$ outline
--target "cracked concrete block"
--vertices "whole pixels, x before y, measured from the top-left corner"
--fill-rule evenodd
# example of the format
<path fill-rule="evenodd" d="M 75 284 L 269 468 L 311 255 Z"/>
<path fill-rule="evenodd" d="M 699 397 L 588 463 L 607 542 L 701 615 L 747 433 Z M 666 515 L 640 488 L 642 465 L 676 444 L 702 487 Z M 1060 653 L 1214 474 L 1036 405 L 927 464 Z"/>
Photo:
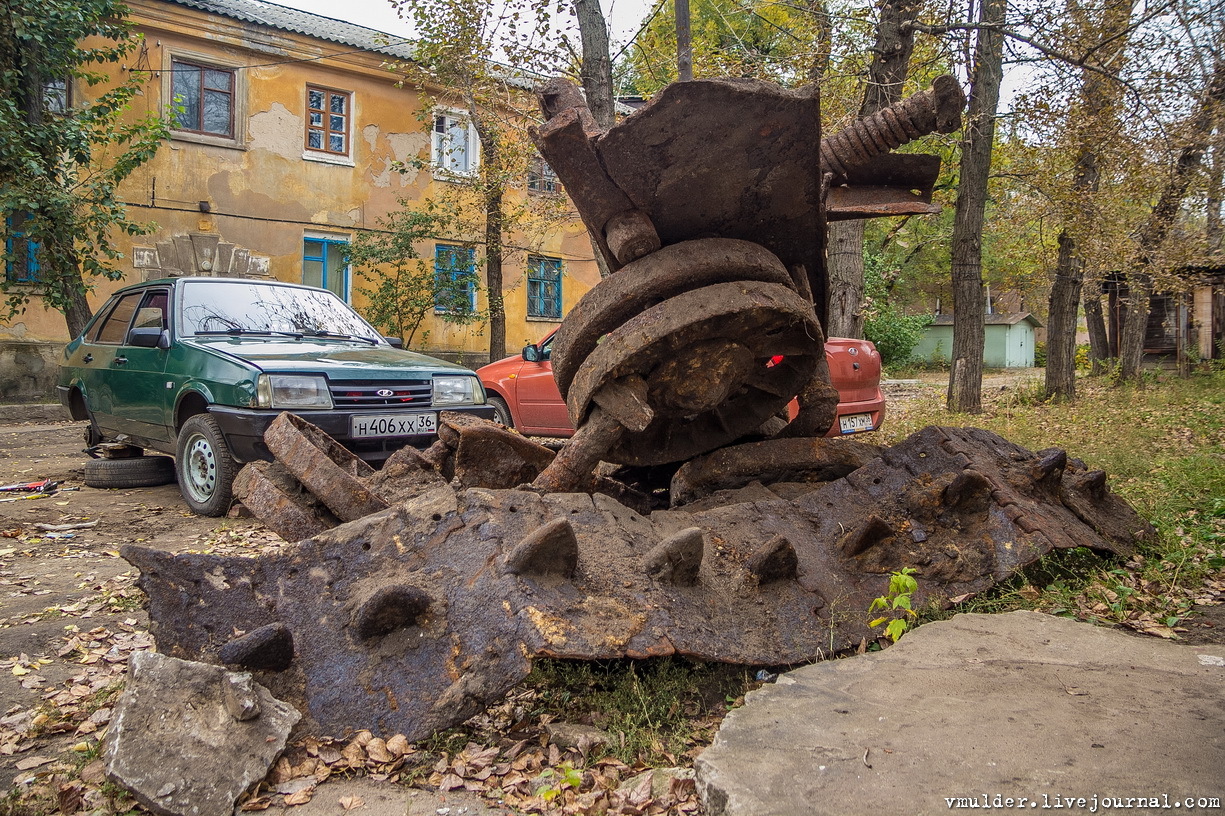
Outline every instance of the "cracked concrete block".
<path fill-rule="evenodd" d="M 131 657 L 126 689 L 115 710 L 106 742 L 105 757 L 107 777 L 131 792 L 142 806 L 164 816 L 230 816 L 240 795 L 265 776 L 301 715 L 291 706 L 274 698 L 264 687 L 250 682 L 250 675 L 237 675 L 220 667 L 182 660 L 157 653 L 141 652 Z M 236 707 L 236 694 L 248 698 Z"/>

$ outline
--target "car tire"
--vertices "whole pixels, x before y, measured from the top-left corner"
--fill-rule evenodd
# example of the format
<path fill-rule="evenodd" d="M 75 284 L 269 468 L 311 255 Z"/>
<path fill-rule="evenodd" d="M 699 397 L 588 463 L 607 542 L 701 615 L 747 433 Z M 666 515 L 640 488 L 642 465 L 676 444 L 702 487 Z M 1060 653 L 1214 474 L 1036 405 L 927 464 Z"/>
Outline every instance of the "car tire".
<path fill-rule="evenodd" d="M 175 463 L 181 494 L 191 510 L 198 515 L 213 517 L 222 516 L 228 511 L 232 497 L 232 485 L 237 466 L 216 420 L 208 414 L 196 414 L 185 421 L 178 434 Z"/>
<path fill-rule="evenodd" d="M 175 468 L 173 458 L 166 456 L 138 456 L 133 458 L 101 459 L 91 459 L 84 464 L 84 482 L 89 487 L 109 489 L 147 487 L 169 484 L 175 482 Z"/>
<path fill-rule="evenodd" d="M 514 422 L 511 413 L 507 404 L 501 397 L 493 396 L 488 396 L 486 401 L 494 408 L 496 415 L 496 421 L 509 429 L 514 429 Z"/>

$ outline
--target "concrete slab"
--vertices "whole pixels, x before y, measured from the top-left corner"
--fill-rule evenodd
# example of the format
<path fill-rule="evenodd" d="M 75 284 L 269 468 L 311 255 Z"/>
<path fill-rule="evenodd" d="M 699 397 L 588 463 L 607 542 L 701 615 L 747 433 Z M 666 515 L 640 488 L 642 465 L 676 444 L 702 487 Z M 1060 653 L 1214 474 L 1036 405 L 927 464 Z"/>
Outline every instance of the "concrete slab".
<path fill-rule="evenodd" d="M 1028 611 L 999 615 L 968 614 L 921 627 L 881 653 L 813 665 L 782 675 L 777 683 L 749 694 L 744 707 L 728 715 L 714 742 L 696 761 L 699 791 L 710 816 L 790 816 L 947 813 L 961 809 L 992 807 L 1014 812 L 1036 812 L 1065 806 L 1067 812 L 1189 813 L 1219 811 L 1225 798 L 1225 646 L 1179 646 Z"/>

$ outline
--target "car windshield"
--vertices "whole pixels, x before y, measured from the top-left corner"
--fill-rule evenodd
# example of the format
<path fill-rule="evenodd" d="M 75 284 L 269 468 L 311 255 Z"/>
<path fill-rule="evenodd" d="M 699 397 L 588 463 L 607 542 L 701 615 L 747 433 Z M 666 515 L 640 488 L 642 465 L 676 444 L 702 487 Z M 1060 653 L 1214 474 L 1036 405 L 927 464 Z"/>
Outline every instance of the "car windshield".
<path fill-rule="evenodd" d="M 284 285 L 227 281 L 193 281 L 182 284 L 180 327 L 183 335 L 278 335 L 356 338 L 373 343 L 382 342 L 379 334 L 346 304 L 330 292 Z"/>

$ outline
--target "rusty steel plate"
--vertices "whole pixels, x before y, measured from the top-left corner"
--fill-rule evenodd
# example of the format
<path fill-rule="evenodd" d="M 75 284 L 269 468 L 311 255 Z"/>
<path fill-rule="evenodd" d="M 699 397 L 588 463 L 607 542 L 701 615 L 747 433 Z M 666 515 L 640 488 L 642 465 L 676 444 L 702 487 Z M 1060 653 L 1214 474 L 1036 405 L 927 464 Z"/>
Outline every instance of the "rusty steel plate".
<path fill-rule="evenodd" d="M 800 264 L 823 286 L 825 226 L 819 163 L 821 136 L 819 95 L 815 85 L 790 91 L 770 82 L 746 79 L 713 79 L 671 84 L 659 92 L 649 105 L 630 115 L 595 140 L 596 149 L 609 177 L 652 221 L 664 246 L 705 236 L 745 239 L 766 246 L 788 269 Z M 825 289 L 814 286 L 815 301 L 823 303 Z"/>
<path fill-rule="evenodd" d="M 629 264 L 588 291 L 569 313 L 555 336 L 551 358 L 554 377 L 564 399 L 578 368 L 596 347 L 602 337 L 643 311 L 681 293 L 718 283 L 746 280 L 766 282 L 791 287 L 792 279 L 779 259 L 759 244 L 735 239 L 707 238 L 674 244 Z"/>
<path fill-rule="evenodd" d="M 364 728 L 415 740 L 468 718 L 497 700 L 526 675 L 534 656 L 602 659 L 680 654 L 732 663 L 771 665 L 804 662 L 871 638 L 869 604 L 887 591 L 891 570 L 916 567 L 915 607 L 986 589 L 1056 547 L 1085 547 L 1123 555 L 1154 532 L 1096 476 L 1056 451 L 1029 452 L 985 430 L 927 427 L 846 476 L 791 500 L 764 498 L 760 486 L 749 500 L 691 512 L 681 508 L 641 515 L 604 496 L 442 487 L 272 554 L 252 558 L 168 552 L 127 545 L 121 554 L 140 569 L 159 652 L 254 671 L 260 683 L 301 709 L 307 728 L 338 737 Z"/>
<path fill-rule="evenodd" d="M 613 463 L 645 465 L 679 461 L 720 447 L 749 433 L 781 409 L 808 383 L 823 356 L 823 338 L 810 303 L 789 288 L 778 284 L 745 281 L 718 284 L 683 293 L 643 312 L 609 334 L 581 364 L 571 385 L 567 403 L 575 428 L 582 425 L 596 393 L 608 383 L 635 373 L 647 380 L 654 419 L 643 431 L 628 431 L 603 458 Z M 773 357 L 784 356 L 779 364 L 769 365 Z"/>

